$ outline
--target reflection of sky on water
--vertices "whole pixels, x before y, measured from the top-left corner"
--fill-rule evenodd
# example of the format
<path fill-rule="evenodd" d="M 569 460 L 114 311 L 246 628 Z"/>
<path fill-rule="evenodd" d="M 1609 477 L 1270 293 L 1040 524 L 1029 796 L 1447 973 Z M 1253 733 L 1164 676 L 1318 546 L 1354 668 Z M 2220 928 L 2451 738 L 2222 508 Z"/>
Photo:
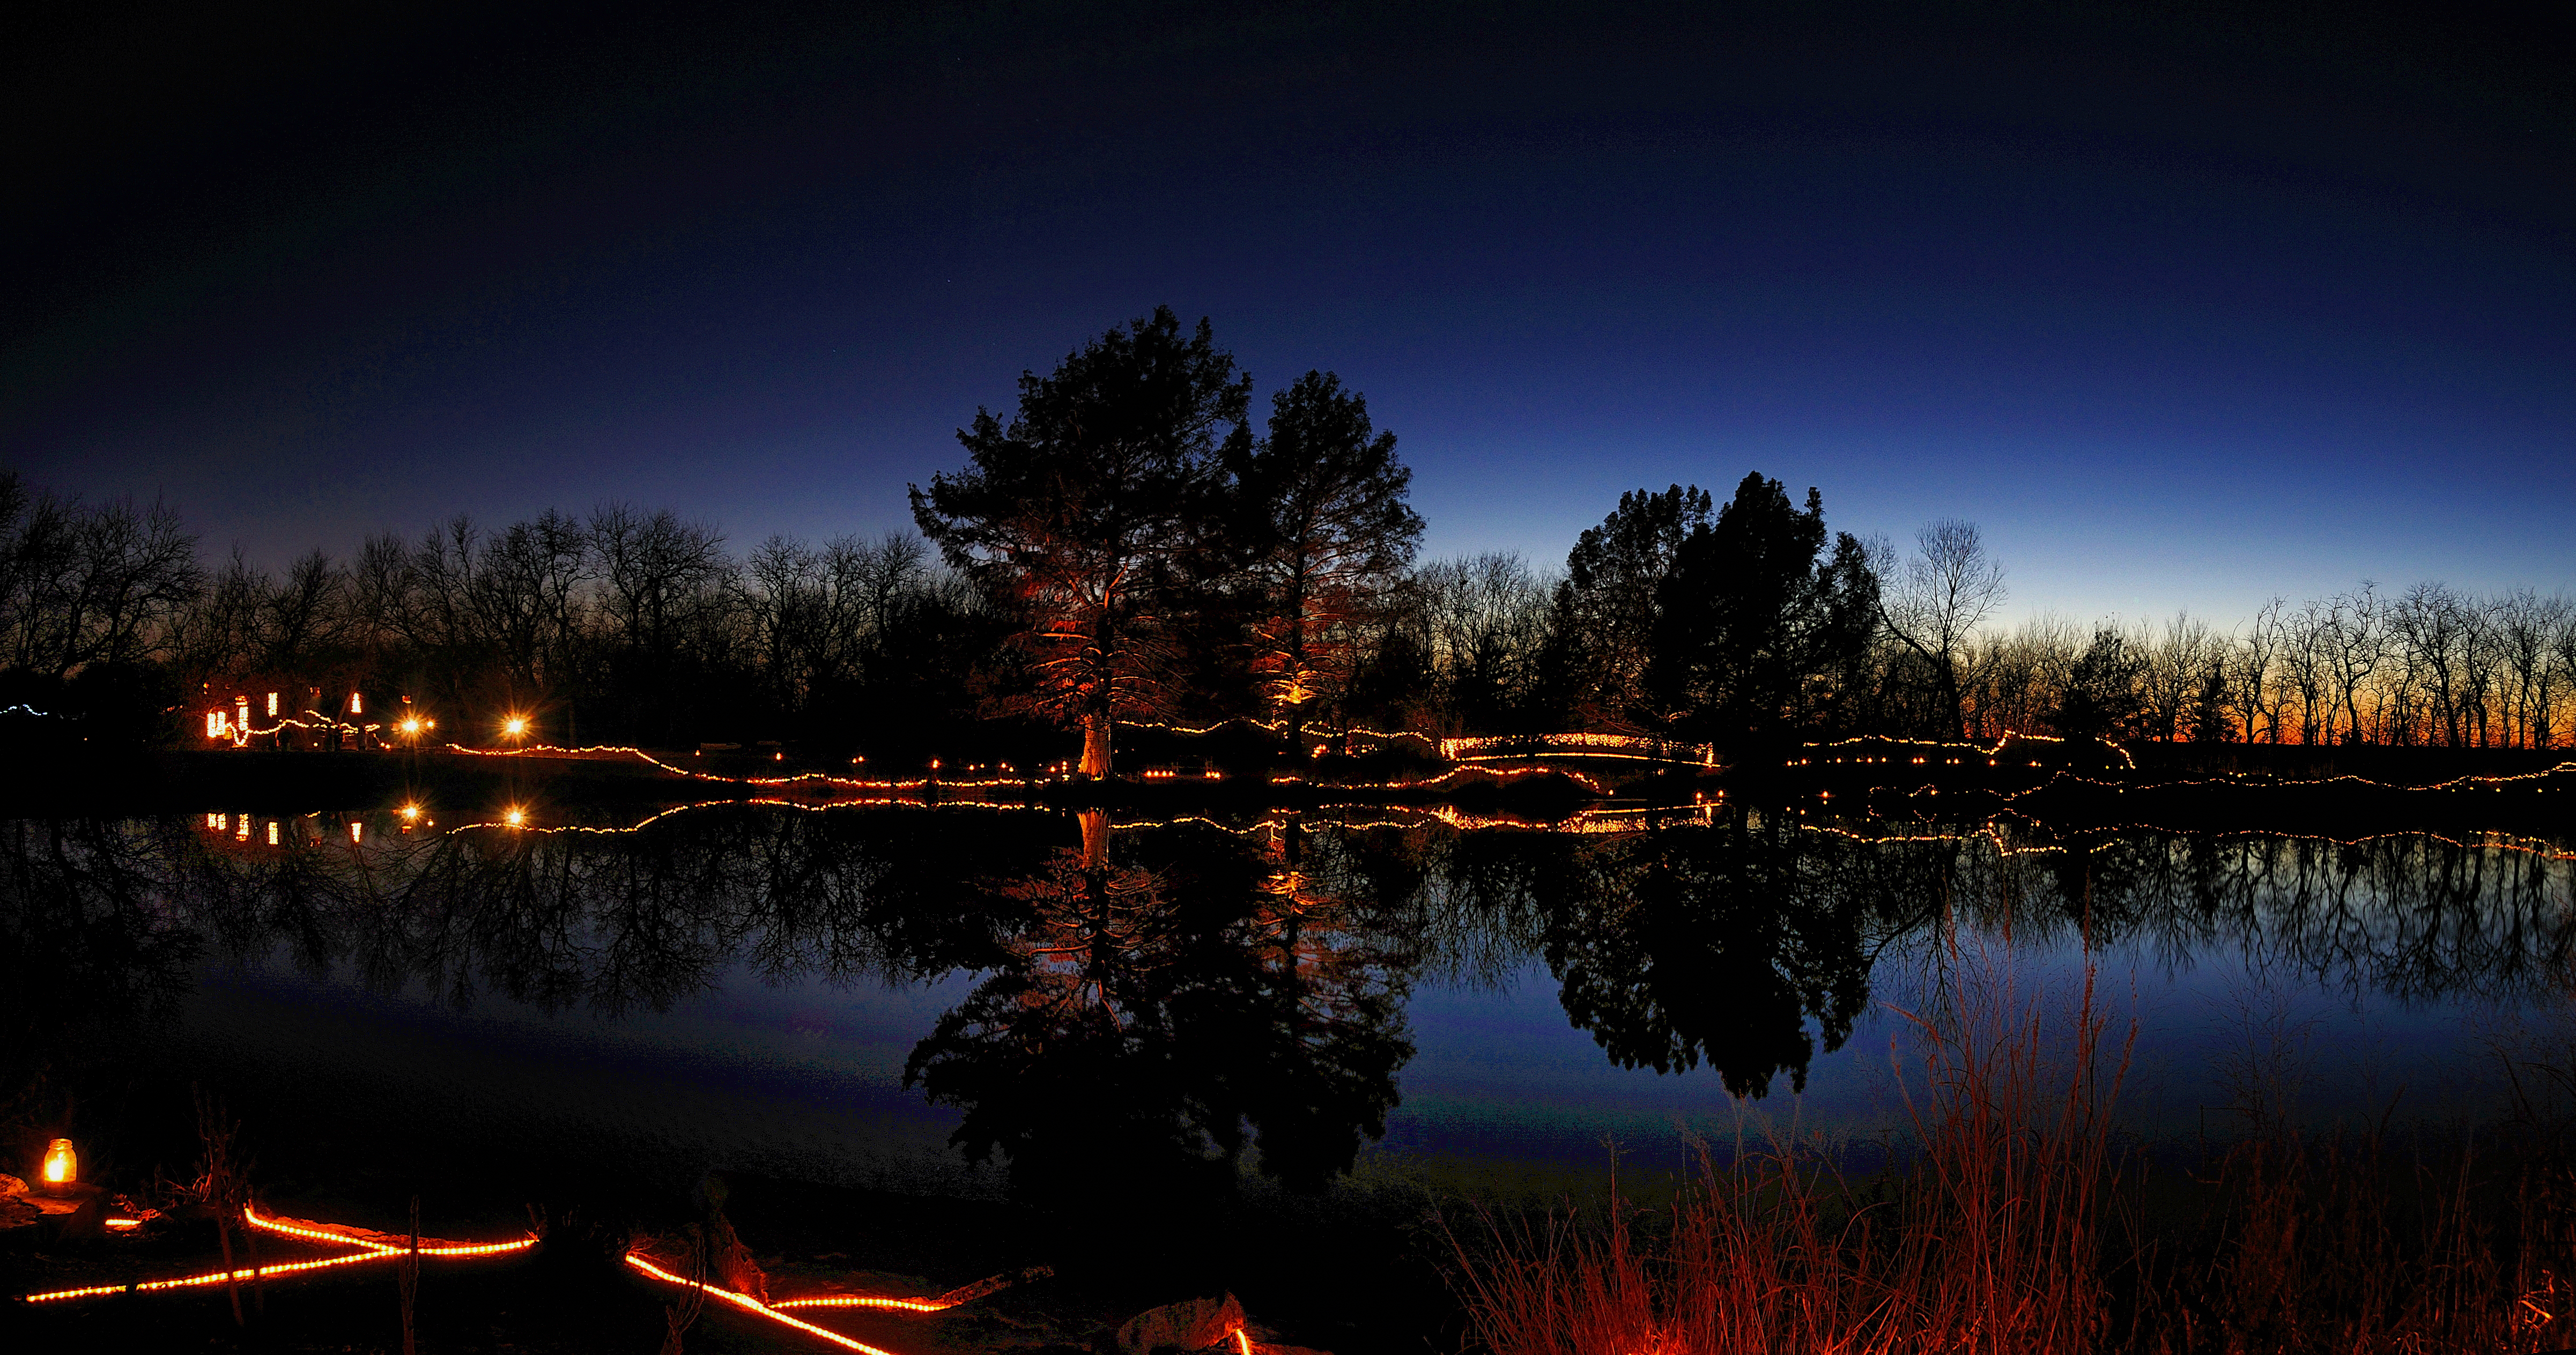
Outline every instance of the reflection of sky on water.
<path fill-rule="evenodd" d="M 536 1135 L 561 1146 L 661 1161 L 678 1173 L 709 1166 L 896 1189 L 988 1191 L 998 1178 L 966 1168 L 945 1141 L 958 1116 L 900 1085 L 911 1047 L 975 982 L 962 973 L 929 984 L 836 986 L 812 977 L 771 984 L 742 964 L 719 972 L 711 989 L 661 1012 L 551 1012 L 484 993 L 462 1013 L 413 986 L 388 996 L 340 976 L 317 980 L 280 959 L 249 967 L 213 966 L 185 1009 L 177 1052 L 259 1080 L 272 1096 L 325 1091 L 343 1110 L 316 1123 L 405 1115 L 496 1141 Z M 1904 1121 L 1892 1061 L 1921 1089 L 1903 1009 L 1922 1005 L 1928 971 L 1922 955 L 1890 952 L 1877 970 L 1872 1009 L 1837 1053 L 1819 1053 L 1802 1097 L 1781 1077 L 1770 1097 L 1738 1104 L 1707 1067 L 1676 1075 L 1618 1068 L 1565 1015 L 1549 970 L 1533 958 L 1498 983 L 1424 984 L 1407 1007 L 1416 1054 L 1399 1075 L 1404 1096 L 1376 1153 L 1598 1165 L 1614 1140 L 1624 1160 L 1650 1167 L 1675 1165 L 1692 1133 L 1718 1140 L 1785 1130 L 1871 1138 Z M 2119 1102 L 2124 1123 L 2155 1137 L 2227 1132 L 2247 1051 L 2280 1050 L 2296 1080 L 2292 1109 L 2310 1122 L 2380 1115 L 2401 1085 L 2400 1119 L 2467 1113 L 2493 1104 L 2495 1059 L 2479 1038 L 2474 1003 L 2414 1005 L 2331 990 L 2304 976 L 2254 976 L 2242 951 L 2222 943 L 2178 963 L 2141 945 L 2115 946 L 2101 955 L 2095 990 L 2115 1042 L 2133 1014 L 2141 1032 Z M 2080 953 L 2069 943 L 2020 950 L 2020 993 L 2062 1014 L 2080 976 Z"/>
<path fill-rule="evenodd" d="M 972 985 L 965 975 L 918 987 L 837 989 L 812 978 L 769 986 L 742 965 L 720 974 L 713 990 L 662 1011 L 605 1016 L 578 1009 L 551 1013 L 486 993 L 461 1012 L 410 985 L 398 995 L 372 991 L 341 976 L 318 980 L 281 962 L 210 969 L 182 1014 L 175 1057 L 222 1067 L 231 1086 L 256 1086 L 271 1136 L 403 1118 L 440 1133 L 496 1144 L 521 1141 L 647 1163 L 680 1179 L 711 1166 L 875 1188 L 984 1192 L 996 1179 L 968 1167 L 945 1142 L 958 1117 L 900 1086 L 903 1063 L 917 1037 Z M 293 1114 L 298 1098 L 332 1103 L 329 1115 Z"/>
<path fill-rule="evenodd" d="M 1924 1084 L 1905 1011 L 1921 1009 L 1926 979 L 1919 963 L 1891 954 L 1877 971 L 1872 1010 L 1834 1054 L 1818 1053 L 1803 1096 L 1791 1093 L 1784 1075 L 1768 1097 L 1737 1103 L 1708 1068 L 1670 1076 L 1616 1067 L 1565 1016 L 1548 969 L 1533 959 L 1504 988 L 1446 987 L 1418 992 L 1409 1010 L 1418 1053 L 1402 1074 L 1406 1102 L 1391 1120 L 1385 1149 L 1585 1163 L 1602 1161 L 1604 1139 L 1616 1140 L 1623 1159 L 1661 1166 L 1677 1161 L 1691 1133 L 1724 1142 L 1739 1132 L 1874 1137 L 1906 1121 L 1899 1069 L 1918 1097 Z M 2136 946 L 2117 946 L 2100 954 L 2095 995 L 2113 1051 L 2134 1016 L 2139 1034 L 2117 1104 L 2124 1126 L 2152 1137 L 2229 1133 L 2239 1097 L 2231 1078 L 2247 1052 L 2280 1050 L 2280 1072 L 2292 1078 L 2291 1113 L 2311 1124 L 2379 1116 L 2402 1086 L 2398 1120 L 2490 1110 L 2498 1087 L 2495 1057 L 2480 1037 L 2475 1004 L 2425 1004 L 2411 1008 L 2365 994 L 2359 1000 L 2294 976 L 2256 977 L 2237 952 L 2217 947 L 2178 968 Z M 2070 945 L 2021 951 L 2021 996 L 2040 1001 L 2062 1032 L 2082 976 L 2080 950 Z"/>

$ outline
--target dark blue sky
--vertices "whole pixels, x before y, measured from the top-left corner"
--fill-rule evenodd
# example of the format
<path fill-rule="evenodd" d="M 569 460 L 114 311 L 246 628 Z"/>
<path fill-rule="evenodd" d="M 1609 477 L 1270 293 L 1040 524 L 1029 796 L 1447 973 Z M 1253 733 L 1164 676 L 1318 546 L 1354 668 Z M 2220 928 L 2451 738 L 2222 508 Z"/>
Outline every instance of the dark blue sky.
<path fill-rule="evenodd" d="M 1087 336 L 1162 302 L 1213 325 L 1267 391 L 1312 366 L 1337 370 L 1400 437 L 1435 553 L 1516 548 L 1549 565 L 1628 488 L 1692 480 L 1723 493 L 1749 469 L 1822 490 L 1834 526 L 1899 537 L 1938 515 L 1976 519 L 2013 572 L 2014 612 L 2217 614 L 2375 580 L 2576 589 L 2576 58 L 2563 10 L 2408 18 L 2206 7 L 1802 6 L 1752 19 L 1713 9 L 1019 5 L 842 13 L 621 11 L 616 21 L 423 7 L 406 19 L 270 27 L 215 13 L 85 10 L 74 28 L 8 34 L 13 214 L 0 361 L 0 460 L 62 490 L 170 498 L 218 552 L 237 541 L 267 561 L 464 511 L 489 521 L 623 497 L 712 519 L 743 550 L 773 530 L 816 536 L 908 526 L 903 487 L 962 461 L 951 431 Z"/>

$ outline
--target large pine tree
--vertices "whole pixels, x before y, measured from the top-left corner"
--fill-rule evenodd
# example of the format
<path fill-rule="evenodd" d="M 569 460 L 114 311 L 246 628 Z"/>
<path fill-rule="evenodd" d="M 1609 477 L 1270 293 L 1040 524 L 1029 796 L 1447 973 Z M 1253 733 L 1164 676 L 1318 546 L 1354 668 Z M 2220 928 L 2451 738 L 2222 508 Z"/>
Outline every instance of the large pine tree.
<path fill-rule="evenodd" d="M 1245 455 L 1250 380 L 1214 342 L 1206 319 L 1187 336 L 1167 306 L 1070 353 L 1051 376 L 1022 373 L 1017 412 L 1007 425 L 985 408 L 957 437 L 970 455 L 968 468 L 910 489 L 915 520 L 950 562 L 1014 611 L 1014 640 L 1038 679 L 1033 696 L 1008 704 L 1078 725 L 1085 735 L 1081 771 L 1095 778 L 1109 775 L 1115 721 L 1155 717 L 1169 708 L 1168 673 L 1176 615 L 1198 556 L 1214 549 L 1223 459 Z"/>

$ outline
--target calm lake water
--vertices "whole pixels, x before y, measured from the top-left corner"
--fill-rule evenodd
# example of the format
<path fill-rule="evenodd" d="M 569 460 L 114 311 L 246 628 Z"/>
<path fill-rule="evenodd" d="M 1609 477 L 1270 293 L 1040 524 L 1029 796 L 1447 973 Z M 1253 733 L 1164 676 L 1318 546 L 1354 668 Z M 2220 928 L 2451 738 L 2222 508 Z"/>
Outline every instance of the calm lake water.
<path fill-rule="evenodd" d="M 906 1191 L 964 1192 L 1242 1169 L 1309 1184 L 1349 1171 L 1594 1171 L 1609 1159 L 1670 1165 L 1693 1136 L 1790 1131 L 1864 1140 L 1900 1132 L 1921 1078 L 1913 1014 L 2029 1012 L 2062 1051 L 2088 968 L 2112 1063 L 2127 1049 L 2119 1112 L 2144 1136 L 2226 1135 L 2250 1112 L 2280 1109 L 2303 1121 L 2472 1118 L 2502 1111 L 2509 1058 L 2564 1067 L 2576 873 L 2562 844 L 2392 835 L 2361 843 L 2134 831 L 2059 840 L 2028 826 L 1826 823 L 1749 811 L 1607 816 L 1540 828 L 1381 810 L 1139 824 L 1001 808 L 714 806 L 673 813 L 631 831 L 413 828 L 386 814 L 11 823 L 0 829 L 20 1076 L 75 1089 L 85 1132 L 132 1162 L 181 1150 L 153 1129 L 200 1088 L 240 1115 L 268 1176 L 388 1186 L 463 1165 L 500 1183 L 584 1171 L 681 1177 L 710 1167 Z"/>

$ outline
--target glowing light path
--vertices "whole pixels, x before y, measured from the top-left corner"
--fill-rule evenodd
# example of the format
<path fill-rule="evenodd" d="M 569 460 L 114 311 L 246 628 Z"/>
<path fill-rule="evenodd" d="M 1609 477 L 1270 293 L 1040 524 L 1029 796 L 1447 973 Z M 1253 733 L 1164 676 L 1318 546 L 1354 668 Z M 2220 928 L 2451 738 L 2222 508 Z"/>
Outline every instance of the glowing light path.
<path fill-rule="evenodd" d="M 269 1217 L 245 1207 L 240 1220 L 246 1227 L 310 1243 L 357 1248 L 338 1256 L 217 1271 L 165 1279 L 95 1285 L 24 1295 L 22 1302 L 41 1304 L 138 1293 L 190 1289 L 241 1281 L 254 1281 L 374 1262 L 391 1261 L 414 1255 L 424 1258 L 480 1257 L 523 1252 L 538 1245 L 536 1235 L 494 1244 L 422 1240 L 418 1243 L 347 1226 Z M 630 1251 L 623 1258 L 627 1265 L 656 1280 L 702 1292 L 749 1312 L 867 1355 L 896 1354 L 782 1312 L 787 1308 L 863 1308 L 930 1313 L 941 1312 L 1017 1280 L 1047 1273 L 1043 1268 L 984 1282 L 931 1299 L 833 1295 L 780 1300 L 773 1305 L 726 1289 L 689 1281 Z M 1248 1338 L 1240 1328 L 1233 1335 L 1241 1355 L 1253 1355 Z"/>
<path fill-rule="evenodd" d="M 869 1308 L 931 1313 L 944 1311 L 1010 1283 L 1011 1277 L 999 1277 L 932 1299 L 904 1299 L 849 1295 L 830 1295 L 765 1302 L 744 1294 L 685 1278 L 661 1267 L 637 1253 L 628 1252 L 623 1259 L 627 1265 L 652 1278 L 677 1287 L 692 1288 L 741 1309 L 865 1355 L 896 1355 L 892 1352 L 795 1317 L 781 1310 L 791 1308 Z M 1241 1355 L 1255 1355 L 1246 1329 L 1238 1327 L 1228 1335 Z M 1042 1269 L 1022 1273 L 1018 1278 L 1032 1278 L 1049 1272 Z"/>
<path fill-rule="evenodd" d="M 241 1220 L 245 1226 L 310 1242 L 357 1247 L 361 1250 L 339 1256 L 234 1269 L 167 1279 L 88 1286 L 22 1296 L 25 1302 L 37 1304 L 132 1293 L 195 1288 L 237 1281 L 255 1281 L 362 1263 L 400 1259 L 413 1251 L 409 1244 L 380 1240 L 352 1229 L 267 1218 L 246 1207 Z M 536 1245 L 536 1236 L 500 1243 L 423 1243 L 417 1253 L 424 1258 L 478 1257 L 523 1251 Z"/>

